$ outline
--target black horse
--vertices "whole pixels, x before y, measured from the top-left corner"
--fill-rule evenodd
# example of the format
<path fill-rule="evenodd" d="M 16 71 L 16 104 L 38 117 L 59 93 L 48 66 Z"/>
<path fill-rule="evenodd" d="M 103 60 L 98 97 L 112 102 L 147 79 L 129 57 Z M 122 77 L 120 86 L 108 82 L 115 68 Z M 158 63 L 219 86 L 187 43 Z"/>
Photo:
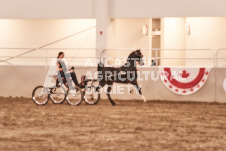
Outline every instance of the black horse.
<path fill-rule="evenodd" d="M 137 74 L 136 63 L 138 62 L 141 66 L 144 65 L 143 62 L 143 56 L 140 50 L 135 50 L 137 51 L 133 51 L 128 57 L 125 64 L 122 66 L 117 68 L 113 67 L 104 67 L 104 65 L 100 62 L 98 65 L 98 79 L 100 87 L 104 87 L 107 83 L 108 86 L 107 91 L 107 95 L 112 105 L 115 105 L 115 102 L 111 99 L 110 94 L 111 89 L 114 82 L 120 83 L 131 84 L 135 86 L 139 93 L 142 97 L 145 103 L 146 102 L 147 102 L 145 97 L 142 94 L 141 89 L 138 85 L 137 80 Z"/>

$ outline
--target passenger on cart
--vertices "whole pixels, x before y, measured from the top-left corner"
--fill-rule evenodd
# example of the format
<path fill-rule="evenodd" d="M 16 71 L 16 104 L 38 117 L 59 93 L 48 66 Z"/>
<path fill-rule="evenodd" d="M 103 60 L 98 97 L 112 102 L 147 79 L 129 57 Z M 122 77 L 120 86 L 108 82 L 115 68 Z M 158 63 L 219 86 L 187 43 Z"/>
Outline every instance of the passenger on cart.
<path fill-rule="evenodd" d="M 68 81 L 66 81 L 70 79 L 70 76 L 72 80 L 76 86 L 79 86 L 78 81 L 76 75 L 74 71 L 74 67 L 73 67 L 68 70 L 66 65 L 64 61 L 63 60 L 64 56 L 64 52 L 59 52 L 57 58 L 57 77 L 58 81 L 56 83 L 56 87 L 60 81 L 60 83 L 62 83 L 66 84 L 66 83 L 69 85 L 66 85 L 70 88 L 72 85 L 72 83 L 70 82 L 68 83 Z M 71 72 L 68 72 L 69 71 Z"/>

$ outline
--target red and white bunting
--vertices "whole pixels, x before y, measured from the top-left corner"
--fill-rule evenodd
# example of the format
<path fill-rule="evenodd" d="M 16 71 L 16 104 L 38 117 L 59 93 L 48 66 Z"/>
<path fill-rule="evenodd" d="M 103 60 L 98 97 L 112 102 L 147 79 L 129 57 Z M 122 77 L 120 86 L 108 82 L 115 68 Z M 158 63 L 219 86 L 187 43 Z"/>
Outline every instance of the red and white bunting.
<path fill-rule="evenodd" d="M 168 89 L 173 92 L 180 95 L 188 95 L 196 92 L 203 86 L 207 79 L 210 73 L 211 68 L 209 67 L 165 67 L 160 67 L 160 74 L 161 80 Z"/>

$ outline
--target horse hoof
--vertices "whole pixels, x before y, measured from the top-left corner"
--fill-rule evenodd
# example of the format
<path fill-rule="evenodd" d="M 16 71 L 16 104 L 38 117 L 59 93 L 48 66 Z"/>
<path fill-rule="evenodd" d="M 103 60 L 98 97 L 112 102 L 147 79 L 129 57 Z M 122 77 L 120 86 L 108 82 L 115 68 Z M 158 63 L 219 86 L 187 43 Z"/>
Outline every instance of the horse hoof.
<path fill-rule="evenodd" d="M 117 105 L 113 102 L 112 101 L 112 105 L 114 106 Z"/>
<path fill-rule="evenodd" d="M 147 99 L 142 95 L 142 98 L 145 103 L 147 103 Z"/>

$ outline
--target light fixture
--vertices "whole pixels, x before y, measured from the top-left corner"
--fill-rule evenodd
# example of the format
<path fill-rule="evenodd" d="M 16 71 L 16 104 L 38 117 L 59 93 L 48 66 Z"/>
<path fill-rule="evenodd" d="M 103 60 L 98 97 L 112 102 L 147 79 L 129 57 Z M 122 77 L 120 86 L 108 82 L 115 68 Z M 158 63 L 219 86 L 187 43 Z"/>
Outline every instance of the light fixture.
<path fill-rule="evenodd" d="M 148 25 L 143 25 L 142 28 L 142 35 L 146 35 L 147 37 L 148 33 Z"/>
<path fill-rule="evenodd" d="M 186 25 L 186 33 L 189 37 L 191 33 L 190 25 Z"/>

